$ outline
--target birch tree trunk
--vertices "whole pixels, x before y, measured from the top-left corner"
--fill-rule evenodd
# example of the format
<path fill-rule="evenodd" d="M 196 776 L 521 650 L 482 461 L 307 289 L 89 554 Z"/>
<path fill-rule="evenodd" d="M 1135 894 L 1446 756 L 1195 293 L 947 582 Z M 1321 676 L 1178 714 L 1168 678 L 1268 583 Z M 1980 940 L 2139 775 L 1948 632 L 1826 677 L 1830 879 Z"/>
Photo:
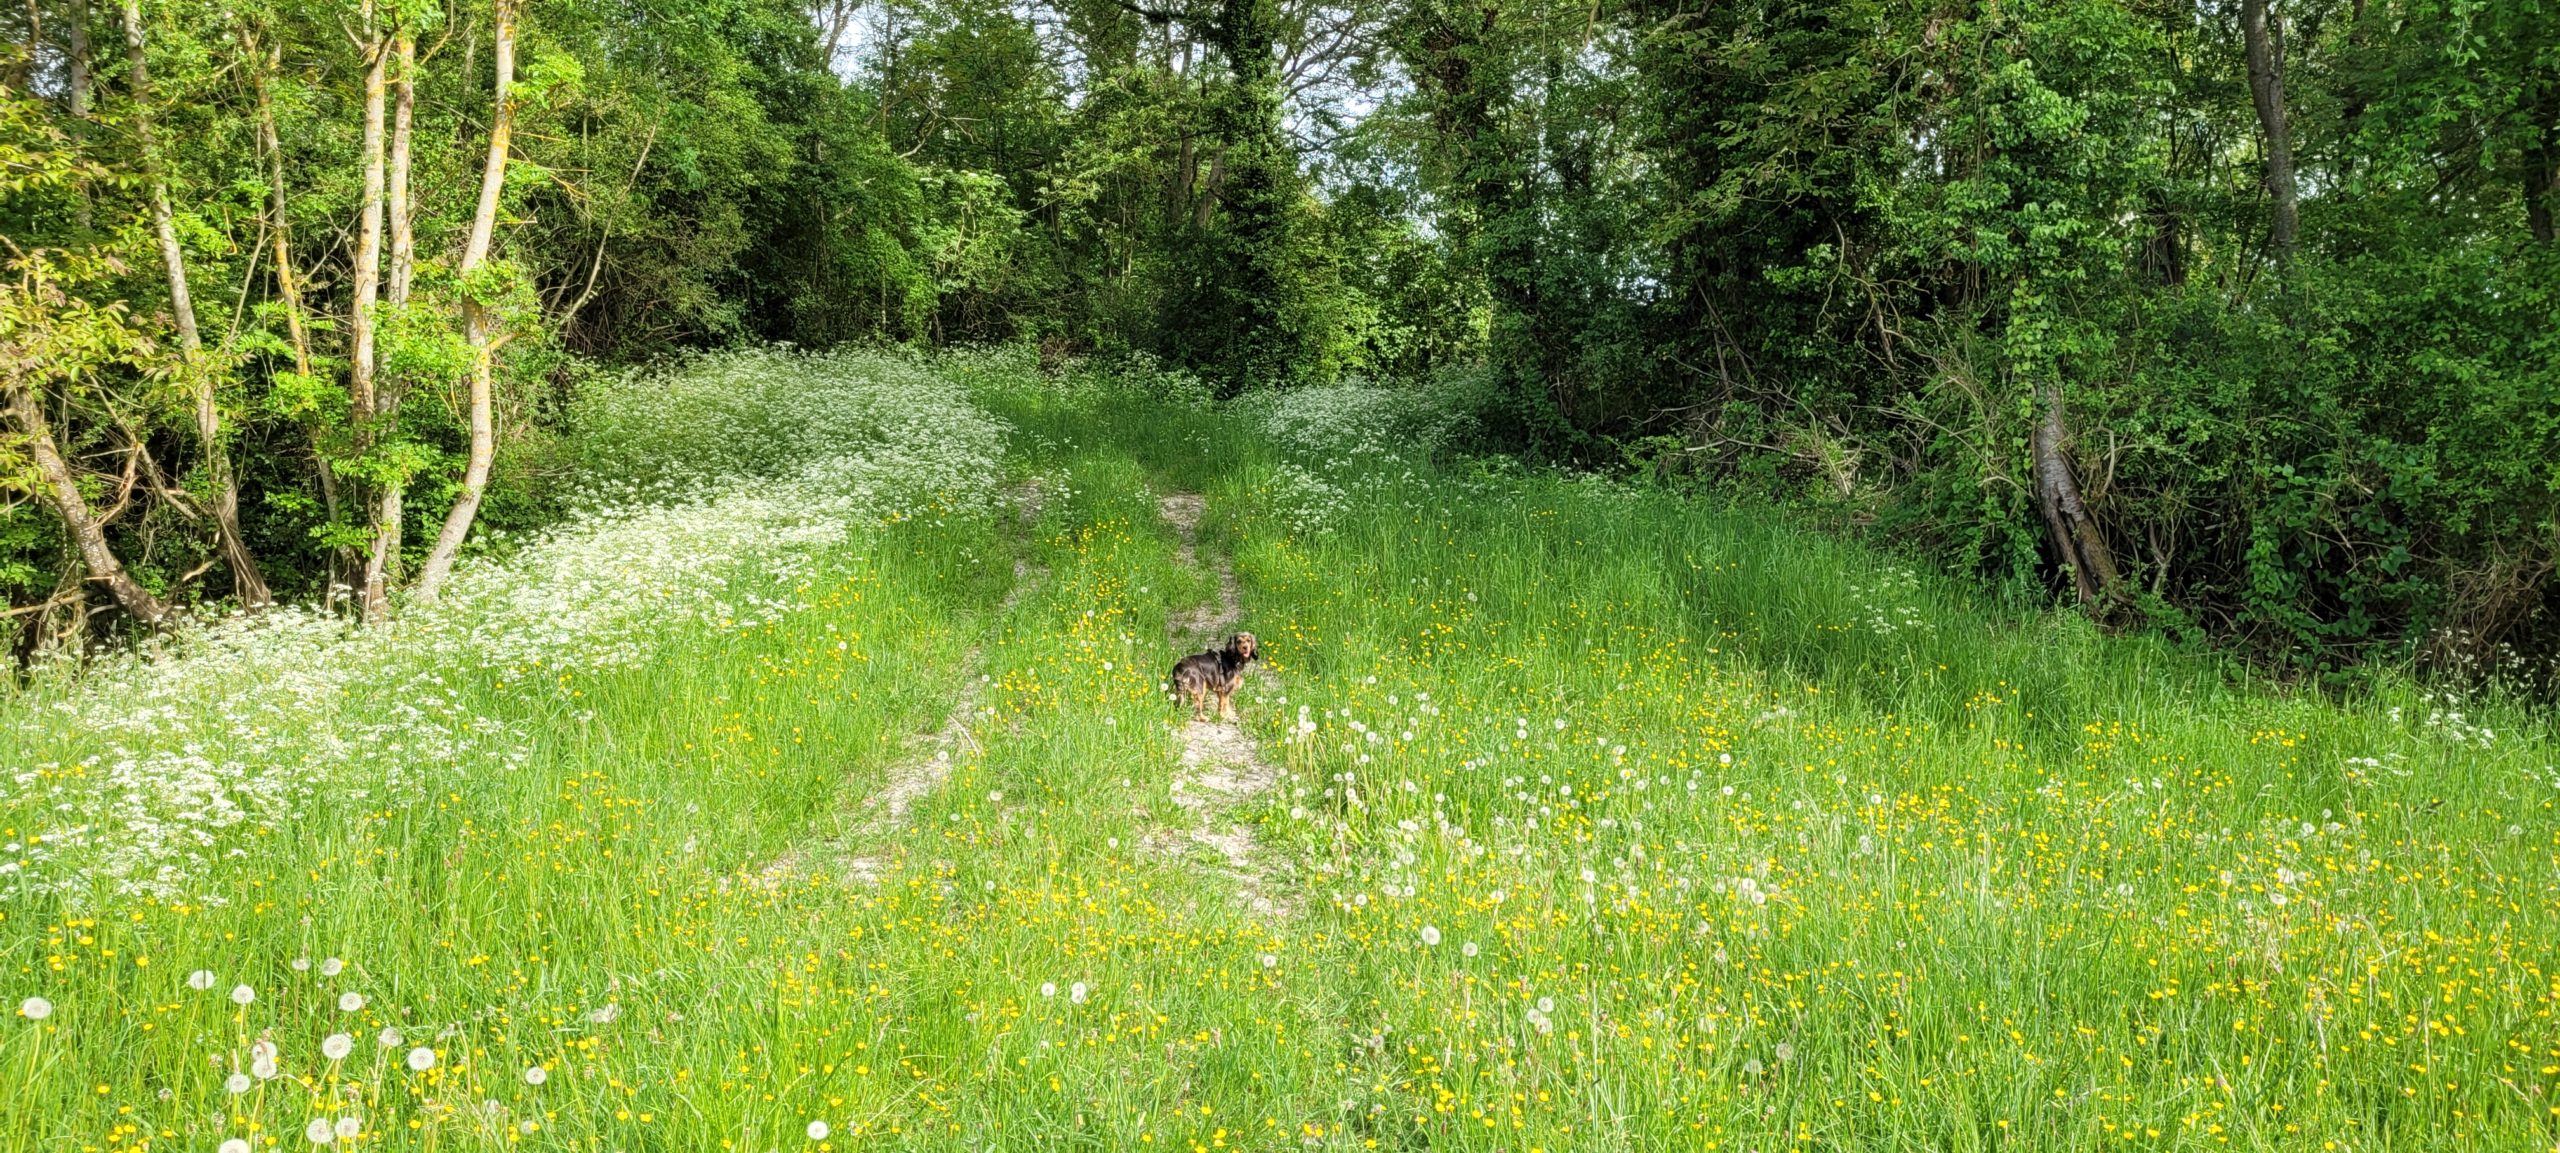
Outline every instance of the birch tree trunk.
<path fill-rule="evenodd" d="M 356 245 L 352 258 L 352 303 L 349 319 L 351 416 L 361 430 L 370 427 L 375 407 L 376 336 L 373 310 L 379 301 L 384 219 L 385 174 L 384 143 L 388 41 L 373 27 L 374 6 L 368 2 L 364 9 L 368 38 L 368 58 L 360 149 L 364 163 Z"/>
<path fill-rule="evenodd" d="M 115 553 L 98 518 L 90 508 L 66 459 L 61 455 L 32 386 L 14 382 L 6 387 L 6 402 L 11 423 L 26 442 L 46 497 L 63 521 L 91 581 L 104 585 L 126 611 L 147 623 L 157 624 L 167 618 L 168 608 L 132 578 Z"/>
<path fill-rule="evenodd" d="M 473 356 L 469 403 L 470 446 L 461 490 L 422 568 L 418 594 L 423 601 L 435 600 L 474 522 L 494 457 L 494 361 L 497 318 L 489 308 L 465 294 L 466 336 Z M 495 0 L 493 119 L 477 207 L 458 273 L 465 282 L 487 261 L 503 190 L 514 117 L 511 88 L 514 68 L 516 11 L 513 0 Z"/>
<path fill-rule="evenodd" d="M 165 268 L 185 371 L 192 391 L 197 429 L 213 494 L 210 511 L 215 522 L 219 547 L 234 579 L 234 591 L 245 607 L 263 607 L 273 603 L 271 592 L 239 531 L 237 485 L 222 433 L 213 372 L 204 357 L 182 249 L 174 228 L 174 214 L 165 173 L 155 152 L 143 24 L 139 0 L 123 0 L 122 12 L 132 93 L 135 101 L 135 129 L 149 181 L 154 228 Z"/>
<path fill-rule="evenodd" d="M 414 212 L 410 192 L 414 130 L 416 43 L 414 31 L 404 23 L 395 34 L 398 71 L 394 79 L 393 120 L 388 173 L 388 210 L 391 250 L 388 301 L 395 310 L 407 307 L 415 267 Z M 396 575 L 403 533 L 405 480 L 395 476 L 384 481 L 373 511 L 374 534 L 368 550 L 363 579 L 362 606 L 367 620 L 381 620 L 389 614 L 388 587 Z M 386 422 L 395 414 L 400 401 L 398 381 L 384 381 L 377 390 L 374 418 Z"/>
<path fill-rule="evenodd" d="M 2299 221 L 2294 162 L 2283 84 L 2281 26 L 2270 17 L 2268 0 L 2242 0 L 2241 17 L 2250 86 L 2264 141 L 2265 183 L 2273 205 L 2269 241 L 2280 262 L 2289 262 L 2297 247 Z"/>

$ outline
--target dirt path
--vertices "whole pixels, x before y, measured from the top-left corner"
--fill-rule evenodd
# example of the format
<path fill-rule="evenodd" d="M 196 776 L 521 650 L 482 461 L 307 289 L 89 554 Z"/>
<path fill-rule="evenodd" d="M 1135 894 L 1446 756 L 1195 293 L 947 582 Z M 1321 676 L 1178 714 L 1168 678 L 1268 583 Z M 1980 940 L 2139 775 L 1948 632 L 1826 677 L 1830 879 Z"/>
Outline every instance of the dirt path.
<path fill-rule="evenodd" d="M 1292 914 L 1284 885 L 1248 826 L 1230 819 L 1230 811 L 1277 786 L 1280 771 L 1260 756 L 1257 744 L 1240 724 L 1188 721 L 1180 725 L 1181 768 L 1172 785 L 1174 799 L 1191 820 L 1188 828 L 1166 830 L 1148 840 L 1147 848 L 1157 855 L 1174 856 L 1203 850 L 1214 855 L 1248 907 L 1260 915 L 1284 918 Z M 1217 581 L 1216 600 L 1170 617 L 1167 630 L 1176 643 L 1191 650 L 1216 644 L 1239 624 L 1242 614 L 1236 581 L 1227 558 L 1214 556 L 1209 563 Z M 1206 502 L 1197 494 L 1174 494 L 1159 501 L 1160 516 L 1181 536 L 1177 559 L 1187 567 L 1200 565 L 1195 534 Z"/>
<path fill-rule="evenodd" d="M 941 727 L 934 733 L 912 739 L 910 755 L 888 768 L 881 785 L 858 802 L 859 819 L 841 823 L 825 840 L 792 848 L 759 872 L 758 882 L 770 888 L 806 871 L 816 861 L 832 864 L 844 880 L 875 885 L 891 864 L 876 854 L 876 848 L 905 826 L 914 803 L 938 789 L 949 778 L 955 756 L 984 752 L 970 727 L 982 713 L 983 646 L 973 645 L 962 659 L 959 674 L 960 689 Z M 999 624 L 1046 573 L 1018 557 L 1013 564 L 1013 584 L 991 618 Z M 1024 530 L 1037 520 L 1044 496 L 1037 478 L 1005 494 Z"/>

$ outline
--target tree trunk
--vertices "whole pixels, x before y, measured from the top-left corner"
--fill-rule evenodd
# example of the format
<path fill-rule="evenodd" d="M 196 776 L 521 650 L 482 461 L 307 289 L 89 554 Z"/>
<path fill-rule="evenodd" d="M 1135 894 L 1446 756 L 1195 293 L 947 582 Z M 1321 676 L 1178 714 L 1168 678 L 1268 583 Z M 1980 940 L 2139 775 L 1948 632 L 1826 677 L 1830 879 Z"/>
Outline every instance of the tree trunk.
<path fill-rule="evenodd" d="M 234 591 L 245 607 L 256 608 L 272 604 L 272 595 L 239 529 L 237 484 L 222 435 L 214 374 L 204 358 L 183 253 L 174 228 L 174 213 L 166 177 L 154 150 L 149 83 L 140 0 L 124 0 L 122 10 L 132 93 L 136 105 L 135 129 L 149 181 L 155 232 L 165 268 L 185 370 L 192 393 L 199 441 L 213 493 L 210 510 L 216 525 L 218 545 L 234 579 Z"/>
<path fill-rule="evenodd" d="M 92 56 L 93 50 L 90 38 L 88 0 L 72 0 L 68 29 L 67 91 L 66 98 L 74 132 L 82 131 L 91 113 L 91 98 L 94 85 Z M 75 209 L 75 219 L 80 233 L 85 236 L 94 227 L 94 196 L 84 183 L 78 190 L 79 201 Z"/>
<path fill-rule="evenodd" d="M 13 383 L 6 388 L 9 417 L 25 441 L 47 498 L 63 521 L 91 581 L 104 585 L 124 609 L 146 623 L 157 624 L 166 619 L 169 609 L 131 577 L 118 558 L 80 488 L 70 466 L 58 450 L 32 387 Z"/>
<path fill-rule="evenodd" d="M 415 267 L 414 212 L 410 192 L 415 97 L 416 43 L 414 31 L 404 24 L 396 34 L 397 69 L 388 178 L 388 210 L 391 239 L 391 257 L 388 298 L 394 310 L 408 306 Z M 373 510 L 373 537 L 368 548 L 362 588 L 362 610 L 367 620 L 383 620 L 389 612 L 388 587 L 396 577 L 403 532 L 404 478 L 393 476 L 384 480 Z M 396 411 L 401 398 L 398 381 L 383 381 L 377 389 L 373 418 L 385 424 Z"/>
<path fill-rule="evenodd" d="M 2281 26 L 2269 16 L 2269 0 L 2243 0 L 2241 14 L 2251 92 L 2264 138 L 2264 181 L 2273 203 L 2269 242 L 2280 262 L 2289 262 L 2298 244 L 2298 206 L 2294 164 L 2283 85 Z"/>
<path fill-rule="evenodd" d="M 460 494 L 422 568 L 419 589 L 420 600 L 434 601 L 473 525 L 494 457 L 494 363 L 497 317 L 483 304 L 466 296 L 466 336 L 473 354 L 469 404 L 470 446 Z M 502 195 L 514 117 L 511 87 L 514 67 L 514 0 L 495 0 L 493 120 L 477 208 L 458 273 L 465 282 L 487 260 Z"/>
<path fill-rule="evenodd" d="M 2061 565 L 2070 572 L 2082 605 L 2097 609 L 2114 594 L 2118 572 L 2099 525 L 2085 507 L 2065 450 L 2067 428 L 2061 388 L 2057 385 L 2046 391 L 2044 413 L 2034 430 L 2032 444 L 2036 498 Z"/>
<path fill-rule="evenodd" d="M 352 303 L 349 318 L 351 415 L 360 429 L 369 427 L 375 408 L 376 335 L 373 311 L 379 300 L 385 205 L 385 169 L 384 144 L 388 43 L 380 33 L 369 29 L 368 57 L 360 150 L 364 164 L 356 246 L 352 259 Z M 372 4 L 366 4 L 365 19 L 373 20 Z"/>
<path fill-rule="evenodd" d="M 309 377 L 314 367 L 299 278 L 294 262 L 290 238 L 289 205 L 284 160 L 272 100 L 271 83 L 280 66 L 281 41 L 268 49 L 265 68 L 256 76 L 256 105 L 260 145 L 266 156 L 270 187 L 271 241 L 278 295 L 283 303 L 297 374 Z"/>

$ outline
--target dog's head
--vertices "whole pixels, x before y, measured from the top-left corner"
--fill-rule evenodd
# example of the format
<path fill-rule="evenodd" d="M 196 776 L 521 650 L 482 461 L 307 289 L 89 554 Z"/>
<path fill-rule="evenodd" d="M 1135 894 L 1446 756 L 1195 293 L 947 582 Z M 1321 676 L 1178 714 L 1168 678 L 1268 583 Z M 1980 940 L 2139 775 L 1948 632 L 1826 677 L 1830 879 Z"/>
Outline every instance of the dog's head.
<path fill-rule="evenodd" d="M 1229 650 L 1245 661 L 1252 661 L 1258 657 L 1258 641 L 1254 634 L 1247 632 L 1235 634 L 1229 642 Z"/>

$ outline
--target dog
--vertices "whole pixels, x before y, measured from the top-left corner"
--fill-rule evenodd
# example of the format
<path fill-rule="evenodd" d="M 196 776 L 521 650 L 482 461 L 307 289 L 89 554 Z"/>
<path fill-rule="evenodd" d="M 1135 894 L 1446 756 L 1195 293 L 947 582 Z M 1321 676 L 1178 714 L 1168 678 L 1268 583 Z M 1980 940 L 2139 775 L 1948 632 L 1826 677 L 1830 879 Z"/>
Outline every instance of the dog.
<path fill-rule="evenodd" d="M 1177 700 L 1186 700 L 1192 705 L 1194 722 L 1202 719 L 1202 711 L 1211 699 L 1215 699 L 1221 721 L 1238 719 L 1231 698 L 1239 685 L 1246 665 L 1258 658 L 1258 642 L 1253 633 L 1243 632 L 1232 636 L 1223 648 L 1210 650 L 1184 657 L 1174 666 L 1168 682 Z"/>

